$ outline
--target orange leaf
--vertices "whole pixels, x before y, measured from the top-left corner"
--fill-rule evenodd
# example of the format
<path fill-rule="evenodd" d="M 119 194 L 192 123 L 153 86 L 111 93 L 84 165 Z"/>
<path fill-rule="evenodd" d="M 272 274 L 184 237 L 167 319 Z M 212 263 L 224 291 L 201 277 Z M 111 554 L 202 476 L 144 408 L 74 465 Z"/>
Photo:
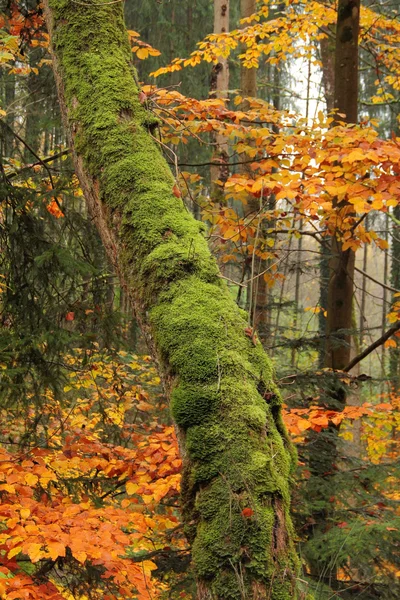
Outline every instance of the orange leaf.
<path fill-rule="evenodd" d="M 384 343 L 384 347 L 387 348 L 396 348 L 397 346 L 396 340 L 390 339 Z"/>
<path fill-rule="evenodd" d="M 64 544 L 60 542 L 56 541 L 48 543 L 48 550 L 51 558 L 54 562 L 59 556 L 65 557 L 66 553 L 66 550 Z"/>
<path fill-rule="evenodd" d="M 33 543 L 26 546 L 26 552 L 31 560 L 32 562 L 36 562 L 43 558 L 44 554 L 42 550 L 41 551 L 42 545 L 41 543 Z"/>
<path fill-rule="evenodd" d="M 87 554 L 85 552 L 81 551 L 75 551 L 72 553 L 74 557 L 75 558 L 81 563 L 84 564 L 87 558 Z"/>
<path fill-rule="evenodd" d="M 178 198 L 182 197 L 181 196 L 181 193 L 179 189 L 176 184 L 175 184 L 172 191 L 173 191 L 174 196 Z"/>

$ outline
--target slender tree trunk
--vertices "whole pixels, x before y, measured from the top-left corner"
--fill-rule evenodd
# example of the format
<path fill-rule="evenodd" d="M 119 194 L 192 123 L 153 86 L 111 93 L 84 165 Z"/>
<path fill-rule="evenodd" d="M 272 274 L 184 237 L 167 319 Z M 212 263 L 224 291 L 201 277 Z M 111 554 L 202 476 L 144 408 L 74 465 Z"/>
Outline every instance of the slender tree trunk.
<path fill-rule="evenodd" d="M 304 236 L 300 235 L 297 241 L 297 247 L 298 251 L 296 257 L 295 285 L 294 306 L 293 331 L 296 338 L 300 337 L 299 333 L 301 332 L 301 319 L 300 322 L 300 328 L 299 325 L 300 303 L 300 294 L 301 270 L 302 251 L 303 237 Z M 297 351 L 294 345 L 291 350 L 291 366 L 294 367 L 296 366 L 296 361 Z M 299 230 L 301 231 L 303 224 L 302 218 L 299 222 Z"/>
<path fill-rule="evenodd" d="M 362 349 L 364 342 L 364 334 L 365 326 L 367 322 L 366 317 L 366 307 L 367 285 L 367 280 L 366 275 L 363 274 L 362 278 L 361 295 L 360 311 L 359 328 L 359 342 L 360 350 Z M 368 244 L 365 243 L 363 253 L 363 272 L 366 273 L 368 266 Z M 366 230 L 368 227 L 368 215 L 365 220 L 365 224 Z"/>
<path fill-rule="evenodd" d="M 211 165 L 211 194 L 213 199 L 218 201 L 223 199 L 223 188 L 226 181 L 229 176 L 228 155 L 228 147 L 227 138 L 219 133 L 214 136 L 215 148 L 212 159 L 212 163 L 220 163 Z M 228 58 L 220 57 L 217 64 L 213 65 L 211 77 L 210 94 L 211 97 L 227 98 L 229 86 L 229 65 Z M 230 0 L 214 0 L 214 33 L 219 34 L 229 32 L 229 14 L 230 16 L 229 4 Z M 214 183 L 218 180 L 221 183 Z"/>
<path fill-rule="evenodd" d="M 392 252 L 391 275 L 391 285 L 396 289 L 400 289 L 400 207 L 399 205 L 394 208 L 393 215 L 395 219 L 392 228 L 392 241 L 391 248 Z M 389 369 L 389 375 L 391 383 L 395 392 L 399 394 L 400 388 L 400 350 L 399 345 L 395 348 L 390 348 Z M 399 298 L 393 296 L 392 300 L 393 302 L 398 301 Z"/>
<path fill-rule="evenodd" d="M 332 112 L 334 108 L 334 92 L 335 70 L 335 43 L 330 35 L 330 31 L 326 31 L 327 37 L 321 39 L 319 43 L 320 52 L 322 69 L 322 82 L 327 110 L 328 114 Z"/>
<path fill-rule="evenodd" d="M 251 323 L 258 331 L 261 341 L 265 342 L 269 332 L 269 312 L 267 307 L 269 302 L 269 290 L 267 282 L 263 275 L 258 275 L 267 269 L 267 261 L 257 258 L 251 264 L 255 267 L 251 269 L 250 276 L 255 279 L 249 283 L 247 295 L 247 306 L 251 316 Z M 242 63 L 240 74 L 241 93 L 244 98 L 249 97 L 256 97 L 257 93 L 257 68 L 245 68 Z M 248 199 L 247 210 L 247 214 L 256 214 L 261 211 L 263 205 L 271 206 L 271 199 L 266 196 L 261 201 L 261 207 L 259 198 L 251 196 Z M 245 18 L 250 16 L 256 12 L 257 8 L 256 0 L 240 0 L 241 18 Z M 262 249 L 263 240 L 265 240 L 265 222 L 260 222 L 258 237 L 259 243 L 257 247 L 258 250 Z M 250 167 L 245 165 L 242 172 L 250 172 Z M 243 104 L 244 110 L 248 107 L 246 100 Z"/>
<path fill-rule="evenodd" d="M 40 141 L 40 135 L 42 131 L 40 119 L 40 115 L 38 111 L 38 106 L 34 100 L 38 85 L 38 76 L 34 73 L 30 73 L 27 80 L 27 93 L 25 112 L 26 117 L 25 134 L 25 140 L 29 146 L 31 148 L 37 153 L 39 149 Z M 24 160 L 28 162 L 33 160 L 33 156 L 28 147 L 24 147 Z M 43 110 L 40 105 L 39 110 Z"/>
<path fill-rule="evenodd" d="M 124 27 L 121 3 L 73 3 L 68 0 L 46 0 L 44 4 L 52 48 L 54 69 L 63 115 L 73 150 L 75 165 L 92 217 L 96 223 L 109 256 L 122 281 L 157 363 L 171 403 L 183 460 L 182 505 L 186 533 L 192 545 L 193 566 L 198 580 L 198 599 L 252 599 L 291 600 L 298 597 L 295 588 L 297 565 L 289 513 L 289 478 L 293 463 L 292 450 L 282 423 L 279 396 L 272 379 L 271 365 L 260 344 L 246 333 L 246 321 L 219 275 L 202 233 L 202 225 L 186 211 L 182 201 L 173 194 L 174 178 L 148 131 L 154 126 L 154 118 L 140 103 L 136 75 L 131 63 L 131 52 Z"/>
<path fill-rule="evenodd" d="M 329 271 L 330 249 L 327 243 L 323 243 L 321 246 L 321 256 L 319 264 L 319 284 L 320 288 L 319 293 L 319 302 L 320 306 L 323 310 L 319 311 L 318 318 L 319 341 L 318 358 L 318 367 L 323 368 L 326 363 L 327 343 L 326 341 L 327 325 L 326 313 L 328 305 L 328 286 L 330 273 Z"/>
<path fill-rule="evenodd" d="M 242 96 L 247 97 L 255 97 L 257 93 L 257 69 L 253 68 L 249 69 L 241 65 L 240 78 L 240 85 Z M 240 12 L 241 18 L 247 18 L 256 12 L 257 8 L 256 0 L 240 0 Z"/>
<path fill-rule="evenodd" d="M 5 77 L 5 108 L 7 112 L 5 117 L 6 123 L 13 128 L 15 120 L 15 108 L 14 104 L 15 100 L 16 82 L 16 77 L 13 73 L 12 75 L 6 74 Z M 15 145 L 15 140 L 11 131 L 7 129 L 4 133 L 4 155 L 7 157 L 13 157 Z"/>
<path fill-rule="evenodd" d="M 381 329 L 381 335 L 385 335 L 384 334 L 387 328 L 387 321 L 386 317 L 388 310 L 388 304 L 387 299 L 388 293 L 387 289 L 383 286 L 382 293 L 382 306 Z M 382 392 L 386 391 L 385 390 L 386 383 L 385 381 L 387 373 L 386 372 L 386 351 L 385 346 L 386 345 L 382 344 L 381 349 L 381 368 L 382 388 Z M 386 286 L 388 284 L 389 272 L 389 255 L 387 250 L 385 250 L 384 259 L 383 282 Z M 389 234 L 389 224 L 390 222 L 388 213 L 385 216 L 385 230 L 384 239 L 388 242 Z"/>
<path fill-rule="evenodd" d="M 320 339 L 318 357 L 318 365 L 320 369 L 326 365 L 327 346 L 327 324 L 326 313 L 328 306 L 328 287 L 330 274 L 329 270 L 330 250 L 326 242 L 321 247 L 322 256 L 320 261 L 319 286 L 320 284 L 319 303 L 323 310 L 320 311 L 318 316 L 319 332 Z M 332 112 L 334 108 L 335 57 L 335 42 L 331 30 L 326 30 L 327 37 L 320 39 L 319 46 L 322 69 L 322 84 L 328 113 Z"/>

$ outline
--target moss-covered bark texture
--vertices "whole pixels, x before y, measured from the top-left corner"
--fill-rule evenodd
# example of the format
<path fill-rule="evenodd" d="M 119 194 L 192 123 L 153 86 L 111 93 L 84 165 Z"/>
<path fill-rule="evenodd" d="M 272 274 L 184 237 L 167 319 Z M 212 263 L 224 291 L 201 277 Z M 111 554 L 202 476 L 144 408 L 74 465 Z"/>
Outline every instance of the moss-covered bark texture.
<path fill-rule="evenodd" d="M 238 309 L 221 279 L 202 232 L 202 225 L 195 221 L 173 192 L 174 178 L 148 130 L 151 117 L 140 103 L 120 3 L 61 0 L 47 0 L 45 7 L 61 104 L 74 152 L 76 168 L 90 208 L 108 251 L 129 293 L 137 315 L 149 339 L 171 398 L 172 413 L 176 424 L 184 462 L 182 501 L 187 535 L 192 545 L 193 563 L 198 583 L 198 598 L 291 600 L 297 597 L 295 581 L 297 566 L 289 508 L 289 481 L 294 459 L 281 419 L 279 394 L 274 384 L 271 365 L 261 346 L 247 336 L 245 315 Z"/>

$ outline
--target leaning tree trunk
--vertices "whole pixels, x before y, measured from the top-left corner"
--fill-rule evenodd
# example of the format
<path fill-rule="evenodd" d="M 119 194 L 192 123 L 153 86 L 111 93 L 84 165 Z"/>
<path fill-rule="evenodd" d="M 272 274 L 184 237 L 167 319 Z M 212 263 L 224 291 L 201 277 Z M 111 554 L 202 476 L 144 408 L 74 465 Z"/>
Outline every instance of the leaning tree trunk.
<path fill-rule="evenodd" d="M 68 0 L 45 0 L 45 10 L 53 54 L 53 63 L 64 120 L 73 150 L 75 164 L 91 215 L 96 223 L 109 256 L 119 274 L 158 365 L 169 396 L 183 458 L 182 506 L 186 533 L 192 545 L 193 562 L 198 584 L 198 598 L 222 599 L 265 599 L 286 600 L 296 598 L 295 581 L 297 565 L 289 513 L 289 479 L 294 456 L 281 419 L 279 396 L 274 384 L 271 364 L 258 341 L 246 334 L 246 318 L 235 304 L 222 280 L 202 234 L 202 225 L 193 218 L 173 192 L 174 179 L 151 134 L 155 119 L 139 101 L 139 91 L 123 20 L 122 3 L 96 2 L 75 3 Z"/>

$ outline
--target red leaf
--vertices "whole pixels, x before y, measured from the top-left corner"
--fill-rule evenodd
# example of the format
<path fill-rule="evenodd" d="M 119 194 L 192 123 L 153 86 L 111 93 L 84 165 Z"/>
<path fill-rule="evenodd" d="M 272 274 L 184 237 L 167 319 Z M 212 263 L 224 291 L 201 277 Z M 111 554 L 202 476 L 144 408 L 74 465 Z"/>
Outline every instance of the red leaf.
<path fill-rule="evenodd" d="M 254 511 L 250 508 L 245 508 L 241 511 L 241 515 L 246 518 L 250 518 L 254 513 Z"/>
<path fill-rule="evenodd" d="M 68 321 L 73 321 L 75 317 L 74 312 L 68 312 L 65 317 L 65 320 Z"/>
<path fill-rule="evenodd" d="M 173 191 L 174 196 L 178 198 L 182 197 L 181 196 L 181 193 L 179 189 L 176 184 L 175 184 L 172 191 Z"/>

